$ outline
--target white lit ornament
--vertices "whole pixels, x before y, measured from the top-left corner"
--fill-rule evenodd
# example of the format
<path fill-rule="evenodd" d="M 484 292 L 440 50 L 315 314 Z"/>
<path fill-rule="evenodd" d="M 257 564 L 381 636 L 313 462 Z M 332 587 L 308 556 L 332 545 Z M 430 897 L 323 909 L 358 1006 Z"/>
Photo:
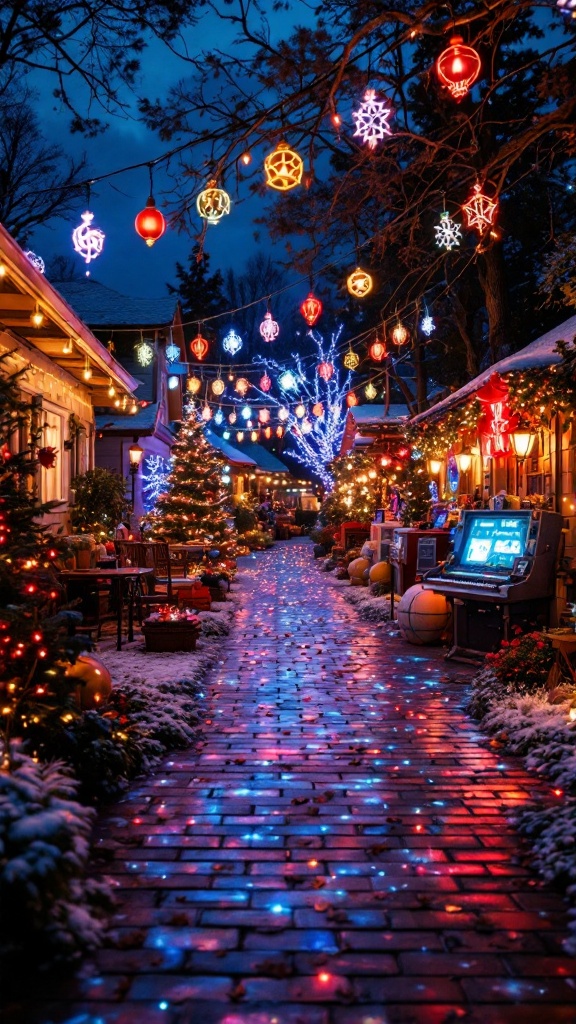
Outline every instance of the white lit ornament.
<path fill-rule="evenodd" d="M 291 370 L 286 370 L 279 376 L 278 383 L 282 390 L 286 391 L 295 390 L 298 385 L 297 379 Z"/>
<path fill-rule="evenodd" d="M 303 434 L 309 434 L 313 429 L 313 423 L 308 419 L 304 419 L 301 424 L 301 430 Z"/>
<path fill-rule="evenodd" d="M 167 384 L 169 390 L 175 390 L 178 386 L 179 380 L 178 376 L 172 375 L 168 377 Z"/>
<path fill-rule="evenodd" d="M 302 419 L 306 414 L 306 407 L 302 402 L 296 405 L 294 412 L 297 418 Z"/>
<path fill-rule="evenodd" d="M 94 216 L 92 212 L 86 211 L 81 215 L 82 223 L 75 228 L 72 233 L 72 239 L 74 250 L 81 255 L 87 264 L 98 257 L 102 252 L 105 238 L 105 234 L 100 229 L 91 227 Z"/>
<path fill-rule="evenodd" d="M 431 315 L 427 314 L 422 318 L 420 323 L 420 327 L 423 333 L 428 337 L 430 337 L 432 333 L 436 328 L 434 321 Z"/>
<path fill-rule="evenodd" d="M 243 344 L 242 339 L 238 333 L 232 328 L 231 328 L 223 339 L 222 345 L 224 350 L 231 355 L 235 355 L 241 349 Z"/>
<path fill-rule="evenodd" d="M 217 425 L 221 425 L 223 423 L 224 419 L 224 415 L 221 409 L 218 409 L 215 414 L 214 417 L 214 421 Z"/>
<path fill-rule="evenodd" d="M 217 377 L 212 381 L 211 385 L 211 389 L 214 395 L 218 397 L 222 395 L 225 389 L 225 384 L 221 377 Z"/>
<path fill-rule="evenodd" d="M 283 422 L 287 420 L 289 416 L 289 412 L 287 408 L 281 406 L 278 411 L 278 419 Z"/>
<path fill-rule="evenodd" d="M 230 213 L 231 204 L 230 197 L 225 190 L 217 187 L 216 179 L 212 179 L 208 184 L 207 188 L 198 195 L 196 204 L 198 212 L 202 218 L 206 219 L 209 224 L 217 225 L 222 217 Z"/>
<path fill-rule="evenodd" d="M 178 361 L 180 357 L 180 347 L 174 344 L 175 343 L 171 343 L 166 346 L 165 353 L 167 361 L 170 363 Z"/>
<path fill-rule="evenodd" d="M 241 413 L 242 419 L 249 421 L 252 415 L 252 410 L 250 406 L 247 405 L 242 408 Z"/>
<path fill-rule="evenodd" d="M 377 391 L 372 382 L 369 382 L 365 389 L 365 393 L 366 397 L 370 400 L 374 399 L 377 395 Z"/>
<path fill-rule="evenodd" d="M 451 218 L 448 211 L 442 211 L 440 215 L 440 223 L 435 226 L 436 243 L 438 247 L 447 249 L 449 251 L 454 247 L 460 245 L 461 239 L 461 226 Z"/>
<path fill-rule="evenodd" d="M 358 111 L 352 112 L 352 117 L 356 125 L 354 136 L 358 136 L 368 144 L 369 148 L 374 149 L 379 141 L 387 135 L 391 137 L 392 133 L 388 120 L 392 113 L 392 108 L 386 105 L 386 101 L 382 101 L 377 98 L 375 90 L 369 88 L 365 93 L 363 101 Z"/>
<path fill-rule="evenodd" d="M 205 404 L 202 410 L 202 419 L 207 422 L 212 418 L 212 412 L 209 405 Z"/>
<path fill-rule="evenodd" d="M 154 358 L 154 348 L 148 341 L 142 340 L 135 346 L 136 357 L 139 363 L 142 367 L 146 367 L 150 366 Z"/>
<path fill-rule="evenodd" d="M 261 322 L 259 330 L 261 335 L 265 341 L 270 343 L 278 337 L 279 331 L 279 324 L 273 319 L 270 311 L 267 311 L 264 316 L 264 320 Z"/>

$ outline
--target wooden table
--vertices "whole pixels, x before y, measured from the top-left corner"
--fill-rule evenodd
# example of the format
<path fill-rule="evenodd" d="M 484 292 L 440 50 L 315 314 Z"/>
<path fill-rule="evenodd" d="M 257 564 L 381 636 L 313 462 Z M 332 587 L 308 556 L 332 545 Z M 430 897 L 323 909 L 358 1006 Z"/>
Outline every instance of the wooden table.
<path fill-rule="evenodd" d="M 550 670 L 547 680 L 547 689 L 552 689 L 564 680 L 570 681 L 576 686 L 576 667 L 570 658 L 576 653 L 576 632 L 569 629 L 557 629 L 540 633 L 542 638 L 548 642 L 556 652 L 555 660 Z"/>
<path fill-rule="evenodd" d="M 121 650 L 122 644 L 122 616 L 124 604 L 127 603 L 128 611 L 128 622 L 127 641 L 132 642 L 134 638 L 133 625 L 135 596 L 139 588 L 142 577 L 152 575 L 154 569 L 146 567 L 125 567 L 125 568 L 70 570 L 62 570 L 59 575 L 63 582 L 72 581 L 91 581 L 99 579 L 109 581 L 116 592 L 117 602 L 117 650 Z"/>
<path fill-rule="evenodd" d="M 213 548 L 210 545 L 177 543 L 175 544 L 170 543 L 169 548 L 170 554 L 174 553 L 178 557 L 179 568 L 181 567 L 185 578 L 188 573 L 188 568 L 191 563 L 200 566 L 203 557 Z"/>

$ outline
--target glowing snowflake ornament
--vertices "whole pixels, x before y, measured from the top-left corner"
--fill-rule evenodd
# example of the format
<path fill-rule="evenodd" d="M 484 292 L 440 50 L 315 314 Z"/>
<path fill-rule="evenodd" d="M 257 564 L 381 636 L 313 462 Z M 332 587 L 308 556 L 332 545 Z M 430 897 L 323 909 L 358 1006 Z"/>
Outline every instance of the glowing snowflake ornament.
<path fill-rule="evenodd" d="M 75 228 L 72 233 L 73 248 L 85 261 L 88 264 L 102 253 L 105 238 L 105 234 L 100 229 L 91 227 L 94 216 L 92 212 L 86 211 L 81 215 L 82 223 Z"/>
<path fill-rule="evenodd" d="M 238 333 L 232 328 L 231 328 L 222 342 L 223 348 L 228 354 L 235 355 L 241 349 L 243 344 L 242 339 Z"/>
<path fill-rule="evenodd" d="M 420 323 L 420 327 L 423 333 L 428 337 L 430 337 L 432 333 L 436 328 L 433 318 L 427 313 L 422 319 Z"/>
<path fill-rule="evenodd" d="M 279 376 L 278 383 L 281 389 L 285 391 L 296 390 L 298 385 L 295 375 L 290 370 L 286 370 Z"/>
<path fill-rule="evenodd" d="M 461 237 L 461 226 L 451 218 L 448 211 L 445 210 L 440 213 L 440 223 L 435 226 L 436 243 L 438 247 L 447 249 L 449 252 L 452 248 L 460 245 Z"/>
<path fill-rule="evenodd" d="M 498 204 L 483 193 L 481 184 L 478 181 L 474 186 L 473 194 L 462 207 L 469 228 L 476 228 L 481 235 L 493 224 Z"/>
<path fill-rule="evenodd" d="M 35 253 L 31 250 L 27 250 L 24 254 L 27 258 L 33 267 L 41 274 L 45 274 L 45 263 L 42 257 Z"/>
<path fill-rule="evenodd" d="M 392 133 L 388 120 L 392 114 L 392 108 L 386 105 L 386 101 L 378 100 L 375 90 L 369 88 L 365 93 L 363 101 L 358 111 L 353 112 L 352 116 L 356 126 L 355 136 L 359 136 L 371 149 L 375 149 L 378 142 L 387 135 L 391 137 Z"/>

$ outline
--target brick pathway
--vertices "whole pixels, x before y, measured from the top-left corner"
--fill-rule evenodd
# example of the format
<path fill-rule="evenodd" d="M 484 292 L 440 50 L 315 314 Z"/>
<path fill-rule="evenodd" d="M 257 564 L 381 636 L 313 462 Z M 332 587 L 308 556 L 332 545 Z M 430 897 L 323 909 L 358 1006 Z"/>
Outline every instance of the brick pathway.
<path fill-rule="evenodd" d="M 505 809 L 524 801 L 537 784 L 516 763 L 483 746 L 475 725 L 461 711 L 463 685 L 448 681 L 440 651 L 411 647 L 388 635 L 388 627 L 359 623 L 355 613 L 313 563 L 309 543 L 295 541 L 256 557 L 244 573 L 245 597 L 235 630 L 206 688 L 208 710 L 204 740 L 137 787 L 102 821 L 100 846 L 112 858 L 105 871 L 116 880 L 121 905 L 115 919 L 117 946 L 102 950 L 74 983 L 39 995 L 41 1009 L 17 1020 L 90 1024 L 445 1024 L 461 1020 L 480 1024 L 576 1022 L 576 962 L 562 954 L 563 902 L 524 868 L 519 843 L 506 824 Z"/>

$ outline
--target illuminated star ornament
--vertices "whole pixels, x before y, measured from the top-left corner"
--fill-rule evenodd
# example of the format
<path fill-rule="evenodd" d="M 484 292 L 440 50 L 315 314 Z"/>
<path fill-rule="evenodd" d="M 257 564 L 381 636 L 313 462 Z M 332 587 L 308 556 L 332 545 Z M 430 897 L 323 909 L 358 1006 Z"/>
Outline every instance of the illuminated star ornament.
<path fill-rule="evenodd" d="M 493 225 L 498 205 L 497 201 L 492 200 L 482 192 L 482 186 L 478 181 L 474 187 L 473 194 L 462 207 L 463 212 L 466 218 L 466 223 L 469 228 L 476 228 L 480 234 L 483 234 L 489 227 Z"/>
<path fill-rule="evenodd" d="M 435 226 L 436 242 L 438 247 L 447 249 L 449 252 L 452 248 L 460 245 L 461 237 L 461 226 L 451 218 L 448 211 L 445 210 L 440 213 L 440 223 Z"/>
<path fill-rule="evenodd" d="M 102 252 L 105 238 L 105 234 L 98 228 L 93 228 L 92 225 L 94 214 L 86 210 L 81 216 L 82 223 L 75 228 L 72 233 L 72 239 L 74 250 L 81 255 L 87 264 L 98 257 Z"/>
<path fill-rule="evenodd" d="M 222 342 L 223 348 L 229 355 L 235 355 L 241 349 L 243 344 L 242 339 L 238 333 L 232 328 L 231 328 L 226 335 Z"/>
<path fill-rule="evenodd" d="M 367 143 L 370 149 L 375 149 L 378 142 L 387 135 L 391 137 L 392 133 L 388 120 L 392 114 L 392 108 L 386 105 L 386 101 L 377 100 L 375 89 L 367 89 L 359 110 L 351 113 L 356 126 L 354 136 L 358 136 Z"/>

